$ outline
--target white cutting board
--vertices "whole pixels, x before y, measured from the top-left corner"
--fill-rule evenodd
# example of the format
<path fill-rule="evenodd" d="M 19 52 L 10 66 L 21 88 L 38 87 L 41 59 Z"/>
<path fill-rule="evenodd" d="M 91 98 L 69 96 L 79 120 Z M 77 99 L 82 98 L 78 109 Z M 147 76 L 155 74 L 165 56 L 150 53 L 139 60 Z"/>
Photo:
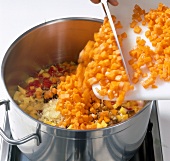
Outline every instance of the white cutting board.
<path fill-rule="evenodd" d="M 147 29 L 143 27 L 143 30 L 140 35 L 139 34 L 135 34 L 131 28 L 129 27 L 132 20 L 131 15 L 132 17 L 133 11 L 133 7 L 134 9 L 135 4 L 138 4 L 143 10 L 144 8 L 147 13 L 151 8 L 155 10 L 160 2 L 164 4 L 169 7 L 170 7 L 170 1 L 168 0 L 119 0 L 119 5 L 115 7 L 110 5 L 109 6 L 111 13 L 117 17 L 117 20 L 120 20 L 122 25 L 123 25 L 123 29 L 122 29 L 116 32 L 118 33 L 124 31 L 128 34 L 128 37 L 125 39 L 123 41 L 122 51 L 125 58 L 125 61 L 127 65 L 130 76 L 132 79 L 132 70 L 128 63 L 129 58 L 130 60 L 129 52 L 132 48 L 133 49 L 136 43 L 136 37 L 138 36 L 142 36 L 145 40 L 147 40 L 144 35 L 144 31 Z M 136 84 L 135 86 L 135 90 L 133 91 L 128 92 L 125 99 L 130 100 L 159 100 L 161 99 L 166 100 L 164 99 L 169 100 L 170 98 L 170 82 L 164 82 L 160 80 L 156 81 L 156 86 L 157 84 L 158 88 L 152 89 L 144 89 L 140 83 Z M 99 98 L 105 99 L 107 98 L 100 97 Z M 149 44 L 148 40 L 147 42 L 147 46 Z M 96 95 L 98 94 L 95 91 Z M 95 88 L 96 87 L 92 88 L 95 89 Z"/>

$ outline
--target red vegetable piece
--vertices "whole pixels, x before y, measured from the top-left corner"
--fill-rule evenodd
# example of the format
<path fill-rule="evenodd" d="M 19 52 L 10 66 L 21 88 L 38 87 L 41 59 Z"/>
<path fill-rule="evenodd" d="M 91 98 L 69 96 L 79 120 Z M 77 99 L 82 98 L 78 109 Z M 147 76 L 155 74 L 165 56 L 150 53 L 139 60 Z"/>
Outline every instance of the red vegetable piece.
<path fill-rule="evenodd" d="M 42 88 L 45 89 L 49 89 L 51 87 L 52 83 L 48 78 L 44 78 L 42 84 Z"/>
<path fill-rule="evenodd" d="M 60 72 L 62 72 L 64 69 L 58 65 L 56 65 L 57 70 Z"/>
<path fill-rule="evenodd" d="M 34 80 L 33 82 L 29 83 L 29 86 L 33 86 L 37 88 L 40 87 L 40 81 L 38 80 Z"/>
<path fill-rule="evenodd" d="M 48 73 L 52 76 L 56 73 L 56 69 L 52 66 L 51 66 L 48 71 Z"/>

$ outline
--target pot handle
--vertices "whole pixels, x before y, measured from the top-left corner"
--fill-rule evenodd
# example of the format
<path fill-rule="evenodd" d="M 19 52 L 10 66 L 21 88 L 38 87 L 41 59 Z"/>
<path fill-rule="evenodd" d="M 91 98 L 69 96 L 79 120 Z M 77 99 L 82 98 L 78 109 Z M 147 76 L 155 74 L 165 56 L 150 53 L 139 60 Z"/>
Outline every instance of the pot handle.
<path fill-rule="evenodd" d="M 39 146 L 41 142 L 40 139 L 39 135 L 38 134 L 38 129 L 37 132 L 29 135 L 23 138 L 16 140 L 10 138 L 2 129 L 1 127 L 0 129 L 0 135 L 3 139 L 3 140 L 9 144 L 14 145 L 20 145 L 25 143 L 33 139 L 35 139 L 37 142 L 37 146 Z M 0 105 L 3 105 L 4 104 L 6 108 L 6 116 L 5 120 L 7 121 L 8 117 L 8 110 L 10 109 L 9 106 L 9 102 L 11 101 L 7 100 L 0 100 Z"/>

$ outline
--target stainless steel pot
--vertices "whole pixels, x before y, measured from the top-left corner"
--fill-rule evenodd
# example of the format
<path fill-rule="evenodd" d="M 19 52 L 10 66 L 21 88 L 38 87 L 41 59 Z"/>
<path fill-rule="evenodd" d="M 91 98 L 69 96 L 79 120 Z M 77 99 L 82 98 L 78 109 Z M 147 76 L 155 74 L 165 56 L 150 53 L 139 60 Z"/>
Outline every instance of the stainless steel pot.
<path fill-rule="evenodd" d="M 101 20 L 85 18 L 68 18 L 56 20 L 42 24 L 33 28 L 22 35 L 12 44 L 6 53 L 2 64 L 1 71 L 5 89 L 9 97 L 9 101 L 0 101 L 0 105 L 5 104 L 10 123 L 11 131 L 13 139 L 7 137 L 1 128 L 0 131 L 1 136 L 10 144 L 17 145 L 22 152 L 29 158 L 34 161 L 42 160 L 41 161 L 101 161 L 105 160 L 110 161 L 122 161 L 130 159 L 134 154 L 143 141 L 146 132 L 151 110 L 152 102 L 150 102 L 137 114 L 129 120 L 112 127 L 94 130 L 86 130 L 82 131 L 76 130 L 68 130 L 47 125 L 32 118 L 22 111 L 12 99 L 13 96 L 18 84 L 36 71 L 46 66 L 65 61 L 76 61 L 79 53 L 84 47 L 88 40 L 93 39 L 93 34 L 98 31 L 102 23 Z"/>

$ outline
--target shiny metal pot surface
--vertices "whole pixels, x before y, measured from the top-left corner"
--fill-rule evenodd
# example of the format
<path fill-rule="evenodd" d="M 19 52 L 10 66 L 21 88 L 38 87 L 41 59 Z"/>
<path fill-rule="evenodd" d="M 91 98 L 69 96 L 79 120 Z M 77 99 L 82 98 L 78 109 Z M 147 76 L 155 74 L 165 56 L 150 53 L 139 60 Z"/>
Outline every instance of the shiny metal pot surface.
<path fill-rule="evenodd" d="M 5 104 L 10 123 L 11 131 L 13 139 L 7 138 L 2 129 L 0 131 L 1 136 L 10 144 L 17 145 L 22 152 L 29 158 L 34 161 L 36 160 L 47 161 L 95 161 L 122 161 L 129 160 L 135 153 L 137 149 L 141 144 L 145 136 L 151 110 L 152 102 L 150 102 L 137 114 L 129 120 L 111 127 L 93 130 L 69 130 L 50 126 L 43 123 L 32 118 L 22 111 L 13 100 L 12 98 L 16 90 L 19 83 L 27 78 L 36 71 L 50 65 L 65 61 L 77 61 L 79 53 L 84 47 L 88 40 L 93 39 L 93 34 L 98 31 L 102 23 L 101 20 L 85 18 L 68 18 L 56 20 L 42 24 L 31 29 L 19 37 L 10 47 L 6 53 L 2 64 L 1 71 L 5 89 L 9 98 L 9 101 L 0 101 L 0 105 Z"/>

